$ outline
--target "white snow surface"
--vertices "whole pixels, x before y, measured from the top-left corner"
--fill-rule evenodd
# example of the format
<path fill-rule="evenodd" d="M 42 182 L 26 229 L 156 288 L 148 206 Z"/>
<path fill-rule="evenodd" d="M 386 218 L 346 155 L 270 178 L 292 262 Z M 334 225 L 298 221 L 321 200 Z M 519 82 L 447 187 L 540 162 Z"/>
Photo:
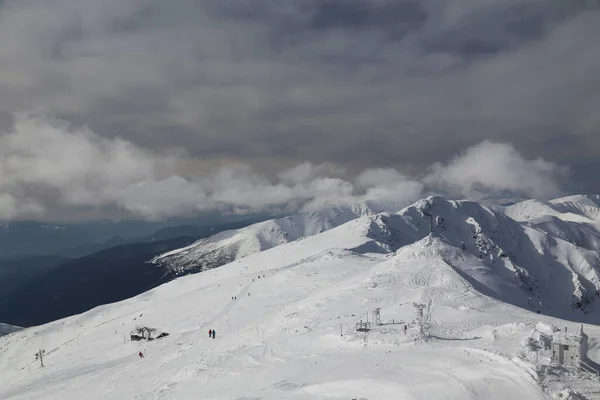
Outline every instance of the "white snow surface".
<path fill-rule="evenodd" d="M 225 231 L 207 238 L 202 239 L 186 247 L 168 252 L 155 258 L 151 262 L 168 266 L 178 274 L 182 274 L 192 269 L 196 271 L 210 269 L 289 242 L 321 233 L 362 216 L 373 215 L 383 212 L 395 212 L 400 210 L 408 204 L 389 200 L 379 200 L 375 199 L 366 201 L 353 205 L 330 208 L 319 211 L 289 216 L 282 218 L 260 222 L 240 229 Z"/>
<path fill-rule="evenodd" d="M 600 224 L 600 195 L 575 195 L 556 199 L 545 202 L 533 199 L 523 201 L 511 206 L 506 207 L 506 214 L 517 221 L 525 221 L 534 220 L 543 216 L 554 216 L 566 221 Z"/>
<path fill-rule="evenodd" d="M 396 213 L 369 213 L 312 236 L 270 247 L 201 273 L 185 276 L 129 300 L 96 308 L 83 314 L 0 337 L 0 399 L 233 399 L 240 400 L 307 399 L 590 399 L 599 398 L 600 381 L 575 369 L 550 366 L 541 347 L 560 327 L 576 333 L 582 324 L 590 339 L 590 357 L 598 362 L 600 337 L 598 295 L 599 252 L 570 242 L 524 221 L 520 222 L 477 203 L 428 197 Z M 138 324 L 171 333 L 165 338 L 149 342 L 131 342 L 126 335 Z M 370 332 L 356 332 L 355 322 L 372 318 L 373 309 L 380 308 L 383 326 L 372 325 Z M 424 336 L 416 324 L 414 302 L 430 306 Z M 40 349 L 46 349 L 43 369 L 33 355 Z M 216 329 L 216 339 L 208 339 L 208 329 Z"/>

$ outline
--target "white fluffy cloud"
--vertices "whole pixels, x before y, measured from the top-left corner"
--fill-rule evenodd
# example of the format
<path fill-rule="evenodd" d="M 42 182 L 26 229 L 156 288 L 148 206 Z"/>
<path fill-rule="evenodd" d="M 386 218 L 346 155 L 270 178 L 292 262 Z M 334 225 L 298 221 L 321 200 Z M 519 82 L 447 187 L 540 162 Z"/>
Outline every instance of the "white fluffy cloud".
<path fill-rule="evenodd" d="M 42 213 L 53 205 L 96 207 L 112 203 L 121 205 L 127 208 L 127 190 L 133 186 L 157 180 L 157 169 L 168 165 L 172 160 L 155 156 L 119 138 L 109 139 L 100 137 L 87 128 L 73 128 L 63 121 L 48 118 L 38 115 L 18 115 L 12 131 L 4 133 L 0 138 L 0 195 L 4 200 L 0 215 L 5 218 L 33 213 Z"/>
<path fill-rule="evenodd" d="M 455 143 L 473 143 L 486 139 L 508 142 L 569 164 L 599 159 L 600 52 L 593 51 L 600 36 L 600 8 L 597 0 L 550 1 L 536 0 L 296 0 L 15 0 L 0 2 L 0 128 L 8 129 L 8 114 L 40 106 L 71 120 L 89 124 L 100 137 L 118 134 L 143 147 L 157 150 L 173 144 L 185 148 L 196 157 L 217 162 L 233 159 L 256 167 L 267 158 L 274 171 L 285 166 L 281 159 L 295 164 L 332 162 L 353 169 L 394 164 L 398 159 L 420 167 L 451 156 L 457 149 Z M 587 164 L 576 177 L 596 182 Z"/>
<path fill-rule="evenodd" d="M 538 198 L 546 198 L 558 195 L 561 191 L 559 184 L 560 178 L 566 174 L 567 170 L 563 167 L 539 158 L 531 160 L 525 159 L 515 148 L 508 144 L 485 141 L 477 145 L 471 147 L 446 164 L 436 164 L 431 167 L 432 172 L 425 180 L 427 184 L 439 188 L 451 193 L 473 197 L 493 193 L 508 192 Z"/>
<path fill-rule="evenodd" d="M 485 142 L 470 148 L 446 164 L 435 164 L 423 179 L 411 178 L 392 168 L 367 169 L 353 179 L 344 178 L 344 170 L 333 165 L 304 163 L 282 172 L 274 179 L 259 175 L 246 165 L 234 165 L 197 173 L 186 179 L 178 172 L 181 161 L 191 161 L 183 152 L 161 154 L 140 148 L 122 138 L 103 138 L 86 128 L 74 127 L 62 121 L 37 114 L 23 114 L 16 117 L 13 129 L 0 135 L 0 218 L 52 217 L 57 209 L 101 209 L 125 212 L 144 218 L 157 218 L 211 211 L 237 213 L 284 211 L 291 212 L 313 210 L 333 205 L 348 204 L 371 198 L 393 199 L 399 201 L 412 201 L 429 192 L 441 192 L 463 197 L 500 192 L 508 192 L 537 197 L 546 197 L 559 193 L 558 179 L 564 171 L 557 165 L 540 159 L 526 160 L 509 144 Z"/>

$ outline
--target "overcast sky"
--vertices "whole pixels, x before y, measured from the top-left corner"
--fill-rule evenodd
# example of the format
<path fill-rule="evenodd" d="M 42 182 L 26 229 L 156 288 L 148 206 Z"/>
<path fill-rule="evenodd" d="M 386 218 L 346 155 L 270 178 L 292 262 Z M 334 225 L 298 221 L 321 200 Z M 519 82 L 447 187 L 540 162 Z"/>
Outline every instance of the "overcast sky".
<path fill-rule="evenodd" d="M 74 219 L 126 214 L 152 218 L 205 211 L 238 212 L 300 211 L 377 196 L 416 198 L 432 190 L 470 198 L 495 193 L 548 197 L 575 192 L 600 192 L 600 55 L 600 5 L 596 0 L 0 0 L 0 218 L 56 218 Z"/>

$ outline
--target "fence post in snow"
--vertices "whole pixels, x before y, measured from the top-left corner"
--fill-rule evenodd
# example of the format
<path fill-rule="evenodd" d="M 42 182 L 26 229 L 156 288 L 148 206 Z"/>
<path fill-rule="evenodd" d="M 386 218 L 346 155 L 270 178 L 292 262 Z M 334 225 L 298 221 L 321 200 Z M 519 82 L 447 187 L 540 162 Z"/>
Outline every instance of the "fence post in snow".
<path fill-rule="evenodd" d="M 39 356 L 42 368 L 43 366 L 44 368 L 43 359 L 43 354 L 46 352 L 43 350 L 39 350 Z"/>
<path fill-rule="evenodd" d="M 44 367 L 43 362 L 43 357 L 41 348 L 35 355 L 36 360 L 40 360 L 41 366 Z"/>

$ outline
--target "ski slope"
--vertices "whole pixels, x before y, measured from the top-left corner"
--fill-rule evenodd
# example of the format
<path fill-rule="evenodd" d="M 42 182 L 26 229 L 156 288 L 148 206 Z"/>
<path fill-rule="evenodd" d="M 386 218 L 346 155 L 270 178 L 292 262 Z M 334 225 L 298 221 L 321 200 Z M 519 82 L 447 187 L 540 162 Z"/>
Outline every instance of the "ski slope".
<path fill-rule="evenodd" d="M 544 232 L 524 225 L 473 202 L 450 202 L 440 198 L 428 198 L 398 212 L 363 216 L 313 236 L 273 247 L 199 274 L 185 276 L 129 300 L 97 308 L 80 315 L 0 337 L 0 398 L 5 399 L 346 399 L 532 399 L 592 397 L 600 391 L 600 383 L 588 375 L 566 369 L 557 372 L 535 364 L 536 353 L 527 345 L 541 327 L 568 327 L 572 333 L 579 329 L 581 320 L 592 341 L 600 337 L 599 327 L 585 323 L 592 313 L 571 309 L 572 275 L 565 282 L 560 275 L 546 281 L 528 262 L 546 261 L 546 252 L 556 255 L 568 249 Z M 520 284 L 517 267 L 527 269 L 538 282 L 540 302 L 555 311 L 537 314 Z M 137 325 L 146 325 L 170 333 L 166 338 L 150 342 L 129 342 L 126 336 Z M 532 244 L 511 264 L 497 253 L 528 238 Z M 373 309 L 380 308 L 383 325 L 373 326 L 370 332 L 356 332 L 355 322 L 372 318 Z M 429 318 L 423 335 L 416 321 L 414 302 L 429 305 Z M 44 369 L 33 357 L 38 349 L 46 349 Z M 430 234 L 429 212 L 437 210 L 434 233 Z M 572 269 L 576 266 L 559 263 L 552 268 Z M 216 339 L 208 339 L 208 329 L 217 329 Z M 590 356 L 596 356 L 600 347 L 594 344 Z M 589 250 L 573 247 L 578 255 Z M 569 309 L 573 313 L 558 318 Z M 136 356 L 142 350 L 146 358 Z"/>

